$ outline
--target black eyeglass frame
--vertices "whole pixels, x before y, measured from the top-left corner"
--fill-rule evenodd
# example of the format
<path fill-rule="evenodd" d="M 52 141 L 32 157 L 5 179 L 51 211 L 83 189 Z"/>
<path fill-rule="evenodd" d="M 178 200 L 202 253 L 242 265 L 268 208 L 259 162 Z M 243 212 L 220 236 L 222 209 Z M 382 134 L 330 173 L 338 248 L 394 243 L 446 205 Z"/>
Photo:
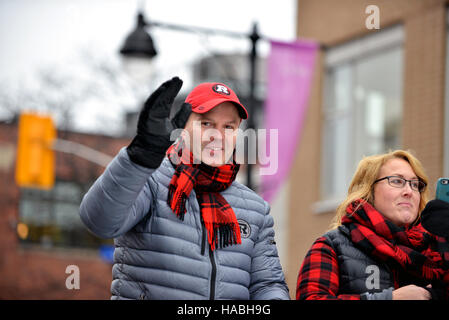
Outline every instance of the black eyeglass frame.
<path fill-rule="evenodd" d="M 411 189 L 415 191 L 417 191 L 421 193 L 424 191 L 427 186 L 427 184 L 421 180 L 420 179 L 416 179 L 408 180 L 402 177 L 398 176 L 388 176 L 375 180 L 373 184 L 374 184 L 383 180 L 388 179 L 388 184 L 393 187 L 398 188 L 400 188 L 399 187 L 392 185 L 390 181 L 390 178 L 397 178 L 403 181 L 405 181 L 401 188 L 403 188 L 408 181 L 409 184 Z M 418 181 L 422 186 L 422 188 L 415 189 L 412 185 L 412 184 L 410 183 L 414 181 Z"/>

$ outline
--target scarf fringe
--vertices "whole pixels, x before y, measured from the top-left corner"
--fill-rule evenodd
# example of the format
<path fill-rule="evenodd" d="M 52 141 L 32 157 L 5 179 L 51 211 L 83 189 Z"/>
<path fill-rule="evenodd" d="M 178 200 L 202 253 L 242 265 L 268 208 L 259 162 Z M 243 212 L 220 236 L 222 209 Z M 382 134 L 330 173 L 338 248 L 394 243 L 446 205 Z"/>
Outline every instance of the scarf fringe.
<path fill-rule="evenodd" d="M 181 221 L 184 221 L 184 217 L 186 212 L 186 201 L 188 197 L 184 192 L 179 192 L 179 191 L 175 186 L 171 185 L 169 187 L 168 199 L 169 199 L 168 203 L 170 207 L 173 211 L 178 217 Z"/>
<path fill-rule="evenodd" d="M 241 243 L 240 232 L 240 226 L 233 224 L 210 223 L 205 226 L 208 231 L 208 237 L 212 252 L 217 248 L 221 249 L 232 245 Z"/>

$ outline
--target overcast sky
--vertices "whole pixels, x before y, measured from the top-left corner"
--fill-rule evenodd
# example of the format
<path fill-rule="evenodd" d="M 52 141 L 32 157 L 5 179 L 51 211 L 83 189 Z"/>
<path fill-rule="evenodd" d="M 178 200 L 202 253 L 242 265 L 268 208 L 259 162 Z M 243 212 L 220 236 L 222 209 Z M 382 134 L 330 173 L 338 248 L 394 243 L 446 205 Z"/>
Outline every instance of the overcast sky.
<path fill-rule="evenodd" d="M 119 59 L 118 51 L 126 36 L 135 25 L 137 9 L 142 4 L 147 19 L 176 24 L 199 26 L 243 32 L 250 32 L 253 22 L 258 23 L 260 33 L 273 39 L 289 41 L 294 40 L 296 27 L 296 0 L 228 0 L 224 1 L 208 0 L 149 0 L 145 1 L 115 0 L 0 0 L 0 84 L 4 85 L 17 86 L 35 75 L 36 71 L 45 66 L 63 69 L 76 66 L 81 50 L 88 50 L 96 55 Z M 177 74 L 189 82 L 190 67 L 193 61 L 212 52 L 234 52 L 247 53 L 249 49 L 249 41 L 189 34 L 156 28 L 150 30 L 159 54 L 152 63 L 163 79 Z M 262 56 L 269 53 L 269 44 L 260 41 L 259 50 Z"/>

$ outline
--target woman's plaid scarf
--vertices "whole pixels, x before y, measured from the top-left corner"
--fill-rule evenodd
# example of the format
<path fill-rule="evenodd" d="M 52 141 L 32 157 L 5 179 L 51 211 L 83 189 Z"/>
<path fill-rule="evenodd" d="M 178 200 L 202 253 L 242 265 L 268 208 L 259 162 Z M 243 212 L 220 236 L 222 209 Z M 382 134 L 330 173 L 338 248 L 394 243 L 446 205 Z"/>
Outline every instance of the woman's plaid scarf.
<path fill-rule="evenodd" d="M 240 228 L 233 210 L 229 204 L 220 193 L 229 187 L 235 179 L 239 169 L 239 164 L 228 164 L 218 167 L 212 167 L 202 163 L 194 165 L 192 152 L 182 152 L 182 141 L 172 145 L 167 152 L 167 156 L 175 167 L 175 173 L 170 183 L 167 202 L 170 207 L 182 221 L 186 212 L 186 202 L 192 190 L 195 189 L 203 221 L 206 229 L 211 250 L 214 250 L 217 246 L 221 248 L 231 245 L 241 243 Z"/>
<path fill-rule="evenodd" d="M 347 214 L 343 217 L 342 222 L 350 231 L 350 235 L 352 240 L 358 248 L 360 248 L 369 255 L 376 257 L 394 268 L 394 272 L 400 271 L 427 281 L 439 280 L 449 284 L 448 261 L 449 263 L 449 247 L 447 241 L 443 238 L 435 236 L 430 234 L 419 224 L 405 228 L 402 228 L 385 219 L 383 215 L 367 202 L 362 200 L 357 200 L 348 206 L 346 210 Z"/>

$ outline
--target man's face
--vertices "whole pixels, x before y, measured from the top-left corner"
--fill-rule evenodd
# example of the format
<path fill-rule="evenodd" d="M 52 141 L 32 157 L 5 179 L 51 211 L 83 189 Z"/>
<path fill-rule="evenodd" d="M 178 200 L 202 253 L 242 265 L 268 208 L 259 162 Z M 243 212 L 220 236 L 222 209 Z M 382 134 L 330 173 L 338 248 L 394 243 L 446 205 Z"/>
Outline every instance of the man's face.
<path fill-rule="evenodd" d="M 183 133 L 185 141 L 189 143 L 188 148 L 192 151 L 194 158 L 210 166 L 217 167 L 228 163 L 232 163 L 232 157 L 236 142 L 237 130 L 241 121 L 238 111 L 235 105 L 229 102 L 225 102 L 220 104 L 204 114 L 192 113 L 187 122 Z"/>

